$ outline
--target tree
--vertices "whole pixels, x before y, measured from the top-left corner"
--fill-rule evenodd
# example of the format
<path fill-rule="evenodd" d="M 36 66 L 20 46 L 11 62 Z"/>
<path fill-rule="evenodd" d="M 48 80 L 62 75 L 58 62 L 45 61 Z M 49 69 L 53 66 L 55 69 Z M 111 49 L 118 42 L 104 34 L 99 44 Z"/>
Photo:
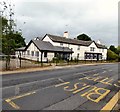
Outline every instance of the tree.
<path fill-rule="evenodd" d="M 116 49 L 114 45 L 111 45 L 109 49 L 115 53 L 118 54 L 118 52 L 117 47 Z"/>
<path fill-rule="evenodd" d="M 15 32 L 10 33 L 12 34 L 3 35 L 2 38 L 2 52 L 7 55 L 10 55 L 15 53 L 15 49 L 18 48 L 26 46 L 25 41 L 25 40 L 20 33 L 16 32 L 18 33 Z"/>
<path fill-rule="evenodd" d="M 117 47 L 118 54 L 120 57 L 120 46 Z"/>
<path fill-rule="evenodd" d="M 3 4 L 1 3 L 4 8 L 3 7 L 2 16 L 1 14 L 0 18 L 2 21 L 2 36 L 0 36 L 0 41 L 2 41 L 2 52 L 7 55 L 6 58 L 6 69 L 10 69 L 10 58 L 11 54 L 14 54 L 15 53 L 15 49 L 21 47 L 25 46 L 25 40 L 22 36 L 22 34 L 14 30 L 15 25 L 16 25 L 13 18 L 12 18 L 14 14 L 12 7 L 12 5 L 11 4 L 7 4 L 7 3 L 3 1 Z M 9 15 L 4 15 L 4 13 L 7 14 Z"/>
<path fill-rule="evenodd" d="M 92 40 L 89 36 L 85 34 L 80 34 L 82 35 L 78 35 L 77 38 L 78 40 L 91 41 Z"/>
<path fill-rule="evenodd" d="M 8 20 L 5 18 L 1 16 L 0 15 L 0 19 L 2 22 L 2 26 L 1 24 L 2 28 L 2 34 L 5 34 L 6 30 L 7 29 L 9 25 L 8 24 Z"/>
<path fill-rule="evenodd" d="M 107 60 L 116 60 L 120 57 L 118 55 L 109 49 L 108 48 L 107 55 Z"/>
<path fill-rule="evenodd" d="M 118 46 L 117 48 L 119 59 L 119 63 L 120 61 L 120 46 Z"/>

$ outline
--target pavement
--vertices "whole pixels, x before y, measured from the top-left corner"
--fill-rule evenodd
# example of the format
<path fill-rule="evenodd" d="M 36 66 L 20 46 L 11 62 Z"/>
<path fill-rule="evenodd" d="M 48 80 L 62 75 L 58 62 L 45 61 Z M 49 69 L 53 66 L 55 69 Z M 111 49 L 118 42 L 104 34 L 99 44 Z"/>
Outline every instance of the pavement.
<path fill-rule="evenodd" d="M 105 110 L 110 111 L 114 109 L 119 101 L 120 98 L 118 97 L 120 92 L 120 77 L 119 79 L 120 74 L 118 72 L 118 64 L 113 63 L 115 64 L 105 64 L 77 66 L 72 66 L 64 68 L 60 67 L 56 69 L 52 69 L 41 71 L 24 72 L 18 73 L 12 73 L 8 75 L 2 75 L 2 88 L 0 88 L 3 94 L 2 103 L 3 110 L 80 110 L 85 111 L 92 110 L 96 110 L 97 112 Z"/>
<path fill-rule="evenodd" d="M 28 72 L 40 71 L 54 69 L 66 68 L 73 67 L 79 67 L 77 66 L 81 67 L 80 66 L 92 65 L 105 64 L 107 63 L 94 63 L 84 64 L 80 63 L 82 64 L 70 65 L 57 66 L 54 64 L 52 64 L 52 66 L 36 67 L 32 67 L 24 68 L 19 68 L 15 70 L 1 71 L 0 70 L 0 75 L 8 75 L 6 74 L 10 75 L 8 74 L 21 73 L 27 73 L 25 72 L 29 73 Z M 109 64 L 111 64 L 110 62 Z"/>

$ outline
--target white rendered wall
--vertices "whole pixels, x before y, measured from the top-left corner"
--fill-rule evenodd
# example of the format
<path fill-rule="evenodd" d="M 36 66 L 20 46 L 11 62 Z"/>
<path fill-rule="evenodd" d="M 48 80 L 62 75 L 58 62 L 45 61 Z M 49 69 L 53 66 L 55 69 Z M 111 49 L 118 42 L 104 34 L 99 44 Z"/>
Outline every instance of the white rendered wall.
<path fill-rule="evenodd" d="M 46 37 L 42 40 L 48 42 L 49 42 L 53 45 L 55 46 L 59 46 L 59 43 L 57 43 L 53 42 L 46 34 Z"/>
<path fill-rule="evenodd" d="M 79 60 L 84 60 L 85 55 L 84 57 L 85 53 L 85 52 L 98 53 L 102 53 L 102 57 L 103 55 L 102 59 L 105 60 L 106 60 L 107 56 L 107 49 L 104 49 L 104 50 L 100 48 L 97 48 L 97 47 L 94 42 L 89 46 L 80 46 L 80 50 L 78 50 L 78 45 L 70 44 L 63 43 L 63 45 L 61 46 L 59 42 L 53 42 L 47 35 L 43 40 L 43 41 L 47 41 L 51 43 L 52 45 L 57 46 L 65 47 L 69 47 L 71 50 L 71 47 L 74 53 L 72 53 L 73 60 L 75 57 L 76 59 L 79 52 Z M 90 51 L 90 47 L 94 47 L 96 49 L 94 51 Z"/>

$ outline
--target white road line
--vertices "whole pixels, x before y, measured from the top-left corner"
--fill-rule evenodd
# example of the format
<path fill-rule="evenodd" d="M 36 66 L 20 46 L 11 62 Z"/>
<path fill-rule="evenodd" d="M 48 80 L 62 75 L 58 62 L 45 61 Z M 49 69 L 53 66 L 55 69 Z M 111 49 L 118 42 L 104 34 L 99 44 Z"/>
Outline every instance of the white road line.
<path fill-rule="evenodd" d="M 53 78 L 44 79 L 44 80 L 37 80 L 37 81 L 33 81 L 33 82 L 27 82 L 27 83 L 17 84 L 18 85 L 8 86 L 8 87 L 3 87 L 3 88 L 0 88 L 0 89 L 7 89 L 7 88 L 15 87 L 15 86 L 19 86 L 19 87 L 24 85 L 28 85 L 33 83 L 37 83 L 37 82 L 44 82 L 44 81 L 49 81 L 54 79 L 59 79 L 59 78 L 61 79 L 62 77 L 68 77 L 68 75 L 67 76 L 55 77 Z M 71 76 L 73 76 L 73 75 L 84 75 L 84 73 L 88 73 L 93 71 L 96 71 L 96 70 L 90 70 L 85 72 L 77 73 L 76 74 L 73 74 Z M 70 75 L 69 76 L 70 76 Z"/>
<path fill-rule="evenodd" d="M 104 71 L 101 73 L 106 73 L 108 71 Z"/>
<path fill-rule="evenodd" d="M 34 90 L 35 93 L 37 93 L 37 92 L 42 90 L 47 89 L 54 87 L 55 87 L 55 85 L 51 85 L 53 86 L 50 86 L 39 89 Z M 14 96 L 13 97 L 3 98 L 2 101 L 4 100 L 13 98 Z M 34 91 L 30 91 L 28 93 L 32 92 Z"/>
<path fill-rule="evenodd" d="M 59 78 L 58 79 L 59 81 L 64 82 L 65 82 L 63 79 Z"/>
<path fill-rule="evenodd" d="M 25 83 L 20 84 L 11 86 L 0 88 L 1 89 L 5 89 L 18 86 L 19 87 L 24 85 L 28 85 L 34 83 L 40 82 L 49 81 L 54 79 L 56 78 L 48 78 L 50 79 L 40 80 L 31 82 Z"/>

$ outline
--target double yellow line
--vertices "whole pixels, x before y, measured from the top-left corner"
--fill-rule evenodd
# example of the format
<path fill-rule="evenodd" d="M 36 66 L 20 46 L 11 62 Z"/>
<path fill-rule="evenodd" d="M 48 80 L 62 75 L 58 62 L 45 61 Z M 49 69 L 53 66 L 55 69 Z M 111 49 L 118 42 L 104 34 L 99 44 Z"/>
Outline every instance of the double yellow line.
<path fill-rule="evenodd" d="M 102 108 L 100 112 L 104 112 L 105 111 L 110 112 L 115 106 L 120 99 L 120 91 L 118 92 L 117 92 L 107 104 Z"/>

